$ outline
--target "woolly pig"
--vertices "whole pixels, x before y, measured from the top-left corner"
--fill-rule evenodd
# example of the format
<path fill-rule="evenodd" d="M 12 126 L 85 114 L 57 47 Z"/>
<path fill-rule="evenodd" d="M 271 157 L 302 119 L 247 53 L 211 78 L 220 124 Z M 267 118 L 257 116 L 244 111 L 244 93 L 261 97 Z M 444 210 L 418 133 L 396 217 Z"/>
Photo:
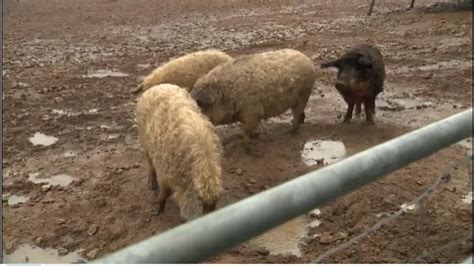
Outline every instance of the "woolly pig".
<path fill-rule="evenodd" d="M 218 66 L 197 81 L 191 94 L 198 104 L 204 114 L 206 114 L 214 125 L 229 124 L 240 121 L 242 125 L 242 131 L 246 147 L 250 148 L 250 140 L 254 131 L 261 120 L 281 114 L 291 108 L 293 115 L 291 132 L 296 133 L 300 124 L 304 122 L 305 116 L 304 111 L 313 88 L 316 74 L 312 61 L 301 52 L 291 49 L 282 49 L 274 51 L 242 56 L 231 61 Z"/>
<path fill-rule="evenodd" d="M 164 210 L 167 199 L 174 192 L 174 198 L 180 207 L 181 218 L 189 219 L 189 212 L 193 209 L 192 204 L 194 199 L 199 199 L 203 208 L 203 214 L 213 211 L 222 191 L 221 182 L 221 168 L 220 164 L 222 148 L 219 138 L 215 133 L 213 125 L 200 111 L 198 106 L 185 89 L 172 84 L 162 84 L 153 87 L 144 92 L 138 99 L 136 114 L 139 139 L 144 148 L 149 167 L 149 182 L 153 190 L 157 189 L 159 182 L 159 194 L 158 198 L 159 206 L 157 214 L 161 214 Z"/>
<path fill-rule="evenodd" d="M 322 68 L 332 67 L 336 67 L 338 70 L 337 80 L 335 86 L 343 97 L 348 106 L 346 114 L 343 121 L 345 123 L 349 123 L 352 117 L 354 105 L 356 105 L 356 115 L 360 117 L 362 102 L 365 108 L 366 120 L 369 124 L 374 124 L 373 114 L 375 113 L 375 99 L 378 94 L 383 91 L 385 75 L 385 69 L 382 55 L 376 46 L 365 43 L 355 45 L 347 51 L 339 58 L 321 65 Z"/>
<path fill-rule="evenodd" d="M 233 58 L 221 51 L 217 50 L 205 50 L 192 53 L 176 58 L 157 68 L 142 81 L 132 92 L 135 93 L 145 90 L 153 86 L 165 83 L 175 84 L 176 85 L 185 88 L 189 91 L 193 88 L 194 83 L 201 77 L 206 74 L 215 67 L 223 63 L 230 61 Z"/>

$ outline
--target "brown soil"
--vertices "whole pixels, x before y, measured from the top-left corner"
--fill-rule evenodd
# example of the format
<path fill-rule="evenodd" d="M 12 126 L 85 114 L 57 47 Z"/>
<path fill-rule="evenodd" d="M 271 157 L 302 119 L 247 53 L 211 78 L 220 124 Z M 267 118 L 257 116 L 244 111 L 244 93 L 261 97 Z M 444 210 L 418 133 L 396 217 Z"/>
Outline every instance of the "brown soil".
<path fill-rule="evenodd" d="M 23 244 L 83 251 L 84 255 L 95 249 L 99 257 L 178 225 L 180 221 L 176 204 L 171 201 L 162 216 L 152 216 L 157 196 L 147 188 L 147 171 L 134 123 L 135 96 L 129 93 L 139 78 L 167 59 L 189 52 L 210 47 L 222 49 L 234 55 L 288 47 L 300 50 L 312 58 L 317 66 L 323 61 L 336 56 L 353 43 L 370 40 L 378 44 L 384 54 L 388 74 L 384 93 L 378 99 L 376 126 L 370 127 L 356 119 L 349 125 L 340 123 L 346 106 L 332 86 L 335 76 L 332 70 L 320 70 L 315 91 L 307 108 L 307 122 L 296 136 L 288 134 L 288 121 L 262 123 L 257 145 L 266 156 L 257 159 L 244 153 L 240 139 L 234 137 L 239 127 L 219 128 L 219 134 L 225 139 L 224 180 L 226 195 L 220 206 L 250 196 L 319 167 L 305 166 L 299 154 L 308 139 L 333 139 L 343 141 L 349 153 L 355 153 L 419 127 L 471 107 L 472 12 L 449 4 L 433 5 L 434 1 L 418 1 L 416 10 L 406 11 L 404 1 L 387 0 L 377 3 L 372 17 L 367 18 L 365 1 L 253 1 L 235 0 L 177 1 L 123 0 L 9 0 L 3 23 L 3 193 L 25 195 L 31 198 L 25 203 L 12 206 L 3 201 L 3 246 L 8 254 Z M 374 183 L 321 207 L 321 225 L 309 231 L 301 246 L 302 257 L 260 254 L 245 244 L 208 260 L 213 263 L 309 263 L 319 256 L 356 236 L 383 218 L 375 214 L 397 211 L 401 204 L 413 200 L 442 175 L 449 173 L 451 178 L 443 182 L 412 211 L 403 214 L 368 237 L 322 261 L 338 263 L 404 263 L 412 261 L 457 263 L 472 253 L 472 205 L 461 202 L 462 195 L 472 190 L 470 164 L 465 160 L 466 147 L 455 145 L 385 177 Z M 41 185 L 29 182 L 28 175 L 37 172 L 44 176 L 66 173 L 76 180 L 65 188 L 54 186 L 47 191 Z M 36 131 L 57 137 L 58 141 L 50 147 L 34 146 L 28 140 Z M 115 69 L 130 75 L 125 77 L 86 78 L 87 70 Z M 444 245 L 468 237 L 439 252 L 431 252 Z M 403 108 L 391 108 L 392 101 L 398 101 Z M 63 157 L 64 152 L 75 152 L 75 156 Z"/>

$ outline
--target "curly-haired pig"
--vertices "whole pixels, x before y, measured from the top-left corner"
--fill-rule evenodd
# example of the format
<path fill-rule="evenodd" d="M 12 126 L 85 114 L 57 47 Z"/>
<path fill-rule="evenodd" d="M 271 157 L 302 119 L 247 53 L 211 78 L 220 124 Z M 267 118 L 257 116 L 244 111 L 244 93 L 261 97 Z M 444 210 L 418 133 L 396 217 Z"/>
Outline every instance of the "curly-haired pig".
<path fill-rule="evenodd" d="M 138 133 L 139 139 L 144 149 L 149 166 L 149 182 L 153 190 L 157 189 L 159 183 L 159 194 L 158 198 L 159 206 L 157 214 L 163 213 L 168 196 L 173 195 L 180 208 L 181 217 L 187 220 L 191 217 L 196 199 L 201 201 L 204 214 L 213 211 L 222 192 L 221 177 L 221 160 L 222 146 L 213 126 L 206 116 L 202 114 L 199 108 L 186 89 L 170 84 L 160 84 L 145 91 L 138 100 L 136 114 Z"/>
<path fill-rule="evenodd" d="M 304 123 L 305 115 L 304 110 L 308 101 L 315 82 L 316 72 L 312 62 L 307 56 L 300 52 L 292 49 L 282 49 L 274 51 L 245 55 L 218 66 L 197 81 L 191 93 L 204 114 L 208 116 L 213 124 L 217 125 L 230 124 L 236 122 L 242 122 L 242 132 L 246 148 L 251 148 L 250 140 L 260 121 L 267 118 L 279 115 L 291 108 L 293 115 L 291 132 L 296 133 L 300 124 Z"/>
<path fill-rule="evenodd" d="M 131 92 L 136 93 L 146 90 L 151 87 L 157 85 L 167 83 L 173 84 L 185 88 L 189 91 L 193 88 L 194 83 L 201 77 L 206 74 L 215 67 L 223 63 L 230 61 L 233 58 L 224 52 L 219 50 L 209 49 L 211 50 L 204 50 L 190 53 L 171 60 L 155 69 L 136 87 Z"/>

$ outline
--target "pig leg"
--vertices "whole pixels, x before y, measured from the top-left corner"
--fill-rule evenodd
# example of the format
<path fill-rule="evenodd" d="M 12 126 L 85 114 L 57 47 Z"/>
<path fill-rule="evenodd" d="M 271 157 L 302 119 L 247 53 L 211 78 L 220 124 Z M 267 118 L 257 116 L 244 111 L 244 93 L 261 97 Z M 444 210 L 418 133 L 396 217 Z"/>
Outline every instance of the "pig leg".
<path fill-rule="evenodd" d="M 305 119 L 305 115 L 304 110 L 310 97 L 311 91 L 312 90 L 309 90 L 304 92 L 304 94 L 300 95 L 294 107 L 292 107 L 293 120 L 292 121 L 292 127 L 290 131 L 290 133 L 294 134 L 298 131 L 300 124 L 303 124 Z"/>
<path fill-rule="evenodd" d="M 244 146 L 247 152 L 248 153 L 257 157 L 263 157 L 263 155 L 252 143 L 251 138 L 253 133 L 258 126 L 259 120 L 255 115 L 246 115 L 242 120 L 242 133 L 244 144 Z"/>
<path fill-rule="evenodd" d="M 171 190 L 169 186 L 160 182 L 160 187 L 159 185 L 160 191 L 158 197 L 158 210 L 152 214 L 156 215 L 159 215 L 163 213 L 165 208 L 166 202 L 169 197 L 171 194 Z"/>
<path fill-rule="evenodd" d="M 361 110 L 362 112 L 361 107 L 362 103 L 361 102 L 357 102 L 359 103 L 356 103 L 356 109 L 355 116 L 358 118 L 360 118 L 361 114 Z"/>
<path fill-rule="evenodd" d="M 147 159 L 149 170 L 148 182 L 150 186 L 151 190 L 156 191 L 158 188 L 156 172 L 151 160 L 147 154 Z"/>
<path fill-rule="evenodd" d="M 345 100 L 348 105 L 348 108 L 346 114 L 344 118 L 343 123 L 350 123 L 350 121 L 352 118 L 353 111 L 354 107 L 355 104 L 353 99 L 349 97 L 344 97 Z"/>
<path fill-rule="evenodd" d="M 375 108 L 375 102 L 373 98 L 367 98 L 369 99 L 365 99 L 364 103 L 365 109 L 366 118 L 366 122 L 371 125 L 374 125 L 373 111 Z"/>

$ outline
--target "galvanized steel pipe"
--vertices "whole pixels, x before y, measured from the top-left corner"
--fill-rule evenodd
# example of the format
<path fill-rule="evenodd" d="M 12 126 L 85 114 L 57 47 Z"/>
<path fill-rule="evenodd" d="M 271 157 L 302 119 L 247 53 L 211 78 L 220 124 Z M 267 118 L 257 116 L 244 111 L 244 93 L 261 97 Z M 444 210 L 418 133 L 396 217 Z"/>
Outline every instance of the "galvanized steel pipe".
<path fill-rule="evenodd" d="M 461 263 L 463 264 L 473 264 L 473 256 L 472 255 L 470 256 Z"/>
<path fill-rule="evenodd" d="M 90 263 L 197 263 L 248 240 L 336 198 L 352 191 L 377 179 L 462 140 L 472 136 L 472 108 L 417 130 L 413 131 L 364 151 L 316 171 L 312 172 L 250 197 L 192 221 L 101 258 Z"/>

